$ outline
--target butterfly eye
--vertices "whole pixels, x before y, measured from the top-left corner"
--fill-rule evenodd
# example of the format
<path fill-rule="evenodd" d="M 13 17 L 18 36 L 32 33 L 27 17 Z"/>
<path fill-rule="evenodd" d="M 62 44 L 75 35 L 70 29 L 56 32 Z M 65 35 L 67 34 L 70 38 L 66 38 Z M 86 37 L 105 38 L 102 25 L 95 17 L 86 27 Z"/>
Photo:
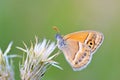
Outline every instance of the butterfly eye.
<path fill-rule="evenodd" d="M 89 40 L 87 43 L 90 48 L 93 48 L 95 43 L 95 41 L 93 40 Z"/>
<path fill-rule="evenodd" d="M 90 42 L 90 45 L 92 45 L 92 42 Z"/>

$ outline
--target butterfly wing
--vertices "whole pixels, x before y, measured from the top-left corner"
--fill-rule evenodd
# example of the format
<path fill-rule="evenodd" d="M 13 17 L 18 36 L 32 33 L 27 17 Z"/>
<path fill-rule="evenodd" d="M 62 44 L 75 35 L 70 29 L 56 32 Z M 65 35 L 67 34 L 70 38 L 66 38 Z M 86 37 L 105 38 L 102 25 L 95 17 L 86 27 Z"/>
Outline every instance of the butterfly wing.
<path fill-rule="evenodd" d="M 84 44 L 77 41 L 76 41 L 69 39 L 66 41 L 65 42 L 66 45 L 63 47 L 59 47 L 63 52 L 65 56 L 66 59 L 73 69 L 75 71 L 81 70 L 85 68 L 90 62 L 92 57 L 90 48 Z"/>
<path fill-rule="evenodd" d="M 86 67 L 90 62 L 92 57 L 92 55 L 101 44 L 102 44 L 104 37 L 102 33 L 94 31 L 80 31 L 82 32 L 78 32 L 72 33 L 67 35 L 62 38 L 61 36 L 58 36 L 57 40 L 58 42 L 58 48 L 63 51 L 64 54 L 66 59 L 69 63 L 72 66 L 73 70 L 77 71 L 82 69 Z"/>
<path fill-rule="evenodd" d="M 92 55 L 98 48 L 99 48 L 102 43 L 104 39 L 104 37 L 102 33 L 95 31 L 79 31 L 81 32 L 76 32 L 69 34 L 65 36 L 64 35 L 64 40 L 70 39 L 73 40 L 83 43 L 87 45 L 88 45 L 88 46 L 91 50 Z"/>

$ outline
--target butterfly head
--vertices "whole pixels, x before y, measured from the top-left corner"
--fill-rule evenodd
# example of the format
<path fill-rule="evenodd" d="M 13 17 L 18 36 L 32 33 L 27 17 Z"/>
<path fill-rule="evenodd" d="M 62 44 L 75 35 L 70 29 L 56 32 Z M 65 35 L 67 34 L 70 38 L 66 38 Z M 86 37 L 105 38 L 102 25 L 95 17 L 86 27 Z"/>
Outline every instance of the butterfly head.
<path fill-rule="evenodd" d="M 65 41 L 61 35 L 60 34 L 56 34 L 56 36 L 55 36 L 57 40 L 58 48 L 60 49 L 66 45 L 65 42 Z"/>

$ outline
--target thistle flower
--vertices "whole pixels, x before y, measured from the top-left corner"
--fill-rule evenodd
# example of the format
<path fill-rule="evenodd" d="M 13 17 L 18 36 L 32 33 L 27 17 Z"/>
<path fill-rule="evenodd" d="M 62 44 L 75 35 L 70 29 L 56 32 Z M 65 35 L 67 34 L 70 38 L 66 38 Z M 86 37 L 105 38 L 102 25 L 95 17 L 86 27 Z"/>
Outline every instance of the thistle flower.
<path fill-rule="evenodd" d="M 51 53 L 55 50 L 56 46 L 54 42 L 49 43 L 51 42 L 49 41 L 48 41 L 45 39 L 41 42 L 38 43 L 38 39 L 36 37 L 36 42 L 34 45 L 31 41 L 31 46 L 29 49 L 25 43 L 24 42 L 25 49 L 24 49 L 20 47 L 16 47 L 19 49 L 28 54 L 25 55 L 27 55 L 25 61 L 24 59 L 21 65 L 20 64 L 20 69 L 21 79 L 24 80 L 41 80 L 41 79 L 45 73 L 46 71 L 51 65 L 56 67 L 60 69 L 62 69 L 59 65 L 58 67 L 58 63 L 52 60 L 52 59 L 58 55 L 59 53 L 59 52 L 50 57 Z"/>
<path fill-rule="evenodd" d="M 15 57 L 17 55 L 7 55 L 10 51 L 12 45 L 12 41 L 8 46 L 8 47 L 4 53 L 3 53 L 1 49 L 0 50 L 0 80 L 14 80 L 14 73 L 12 67 L 12 59 L 10 64 L 9 62 L 9 58 Z"/>

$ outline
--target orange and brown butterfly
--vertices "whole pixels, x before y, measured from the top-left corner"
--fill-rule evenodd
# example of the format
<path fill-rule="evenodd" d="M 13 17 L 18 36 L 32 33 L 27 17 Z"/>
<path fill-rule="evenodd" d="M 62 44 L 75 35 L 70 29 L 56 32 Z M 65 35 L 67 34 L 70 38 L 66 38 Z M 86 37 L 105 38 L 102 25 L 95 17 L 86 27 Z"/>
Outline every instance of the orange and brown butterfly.
<path fill-rule="evenodd" d="M 104 39 L 104 35 L 100 32 L 89 30 L 74 32 L 66 35 L 62 37 L 59 33 L 59 29 L 56 27 L 53 28 L 58 32 L 56 35 L 58 49 L 59 47 L 60 51 L 61 49 L 66 59 L 71 66 L 74 71 L 78 71 L 83 69 L 87 67 L 90 62 L 92 58 L 92 56 L 97 50 L 101 45 Z"/>

